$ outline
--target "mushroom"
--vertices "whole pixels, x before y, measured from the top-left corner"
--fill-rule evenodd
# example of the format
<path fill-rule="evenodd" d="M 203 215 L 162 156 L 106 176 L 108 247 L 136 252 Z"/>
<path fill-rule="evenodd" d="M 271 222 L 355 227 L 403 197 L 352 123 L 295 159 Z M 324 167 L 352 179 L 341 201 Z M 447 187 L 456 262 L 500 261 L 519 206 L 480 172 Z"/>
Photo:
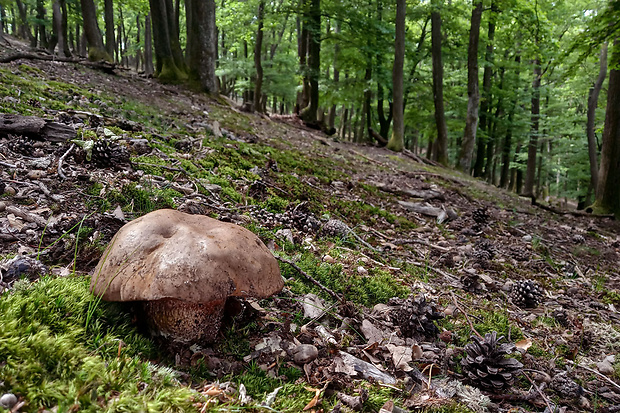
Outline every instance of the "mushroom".
<path fill-rule="evenodd" d="M 252 232 L 242 227 L 200 215 L 191 215 L 168 208 L 151 212 L 123 226 L 112 239 L 95 269 L 91 279 L 91 292 L 107 301 L 138 302 L 144 311 L 150 331 L 171 341 L 186 343 L 209 343 L 214 341 L 220 328 L 227 297 L 249 297 L 264 298 L 281 291 L 284 285 L 277 261 L 261 240 Z"/>

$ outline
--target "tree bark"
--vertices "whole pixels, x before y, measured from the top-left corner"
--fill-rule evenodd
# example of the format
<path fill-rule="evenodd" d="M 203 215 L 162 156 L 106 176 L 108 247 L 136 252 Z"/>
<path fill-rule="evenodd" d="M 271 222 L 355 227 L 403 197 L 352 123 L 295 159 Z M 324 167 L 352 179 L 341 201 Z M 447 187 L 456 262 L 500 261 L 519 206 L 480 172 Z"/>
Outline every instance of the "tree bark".
<path fill-rule="evenodd" d="M 258 26 L 256 36 L 254 55 L 254 60 L 256 75 L 254 94 L 254 109 L 259 112 L 262 112 L 261 98 L 262 94 L 263 73 L 262 60 L 263 29 L 264 17 L 265 0 L 260 0 L 259 3 L 257 15 Z"/>
<path fill-rule="evenodd" d="M 536 172 L 536 164 L 538 147 L 540 112 L 540 91 L 542 72 L 540 62 L 540 58 L 536 57 L 534 63 L 532 87 L 531 110 L 531 126 L 529 143 L 528 148 L 528 154 L 526 174 L 524 186 L 523 195 L 531 197 L 534 196 L 534 187 Z"/>
<path fill-rule="evenodd" d="M 479 98 L 478 56 L 479 33 L 482 11 L 482 0 L 477 0 L 472 12 L 468 52 L 468 100 L 465 131 L 461 145 L 458 165 L 459 169 L 465 173 L 469 174 L 471 168 L 473 153 L 475 145 L 478 122 Z"/>
<path fill-rule="evenodd" d="M 435 112 L 435 121 L 437 130 L 436 161 L 444 165 L 448 165 L 447 142 L 447 129 L 445 117 L 443 93 L 443 68 L 441 50 L 441 17 L 438 2 L 433 2 L 433 10 L 431 14 L 431 41 L 433 93 Z"/>
<path fill-rule="evenodd" d="M 202 90 L 214 94 L 218 92 L 215 72 L 216 50 L 216 31 L 215 14 L 216 8 L 214 0 L 186 0 L 186 10 L 189 10 L 188 15 L 191 14 L 190 27 L 188 27 L 188 42 L 191 46 L 191 53 L 188 49 L 188 63 L 191 78 L 198 81 Z"/>
<path fill-rule="evenodd" d="M 62 37 L 61 30 L 62 32 L 62 23 L 61 8 L 58 0 L 54 0 L 52 3 L 52 33 L 48 47 L 48 51 L 53 55 L 56 47 L 59 43 L 59 38 Z M 64 55 L 64 51 L 60 45 L 58 54 L 62 57 L 66 57 Z"/>
<path fill-rule="evenodd" d="M 492 118 L 491 114 L 492 100 L 491 90 L 492 84 L 494 52 L 493 54 L 494 44 L 496 14 L 498 11 L 496 1 L 492 1 L 491 6 L 491 14 L 488 25 L 488 39 L 486 47 L 483 77 L 482 97 L 480 104 L 480 130 L 485 132 L 484 139 L 478 139 L 477 146 L 477 154 L 473 172 L 475 177 L 482 176 L 485 163 L 485 146 L 493 148 L 493 137 L 491 134 L 491 123 Z"/>
<path fill-rule="evenodd" d="M 26 7 L 21 0 L 16 0 L 16 4 L 19 12 L 20 20 L 20 26 L 21 28 L 20 33 L 22 37 L 30 43 L 31 47 L 36 47 L 36 39 L 33 35 L 31 31 L 30 27 L 28 23 L 28 17 Z"/>
<path fill-rule="evenodd" d="M 151 15 L 150 11 L 145 17 L 145 38 L 144 61 L 144 69 L 145 75 L 150 76 L 154 74 L 152 47 L 152 34 Z"/>
<path fill-rule="evenodd" d="M 405 49 L 405 28 L 406 6 L 406 0 L 397 0 L 397 5 L 395 31 L 395 54 L 392 79 L 393 85 L 393 114 L 394 122 L 392 135 L 386 148 L 399 152 L 403 151 L 404 145 L 404 122 L 403 99 L 403 72 Z"/>
<path fill-rule="evenodd" d="M 176 82 L 187 78 L 186 74 L 177 66 L 172 50 L 171 43 L 171 34 L 169 28 L 169 19 L 166 6 L 166 0 L 149 0 L 151 12 L 152 26 L 156 60 L 156 75 L 161 81 L 168 82 Z"/>
<path fill-rule="evenodd" d="M 601 153 L 601 162 L 598 174 L 598 182 L 594 212 L 599 213 L 614 213 L 616 217 L 620 216 L 620 69 L 618 69 L 618 63 L 620 63 L 620 40 L 616 39 L 613 45 L 610 68 L 607 105 Z"/>
<path fill-rule="evenodd" d="M 94 2 L 93 0 L 80 0 L 83 19 L 83 26 L 88 46 L 88 58 L 92 61 L 97 61 L 101 60 L 112 61 L 111 57 L 104 48 L 102 35 L 100 33 L 97 21 L 97 14 Z"/>
<path fill-rule="evenodd" d="M 512 132 L 514 115 L 517 107 L 518 99 L 518 94 L 515 93 L 514 97 L 513 97 L 508 115 L 507 127 L 502 148 L 502 168 L 500 174 L 500 181 L 499 186 L 502 188 L 508 188 L 510 179 L 510 159 L 512 144 Z M 518 51 L 515 57 L 516 69 L 514 76 L 516 83 L 513 88 L 516 92 L 519 88 L 519 80 L 521 57 L 520 52 Z"/>
<path fill-rule="evenodd" d="M 605 43 L 602 47 L 600 54 L 600 67 L 597 79 L 589 91 L 587 115 L 587 123 L 586 128 L 588 143 L 588 149 L 590 166 L 591 180 L 592 187 L 596 190 L 598 185 L 598 151 L 595 133 L 596 109 L 597 107 L 599 94 L 601 90 L 606 77 L 607 63 L 607 44 Z"/>
<path fill-rule="evenodd" d="M 105 0 L 104 3 L 105 34 L 106 41 L 105 42 L 105 48 L 108 54 L 111 56 L 114 54 L 115 48 L 115 34 L 114 17 L 113 0 Z"/>
<path fill-rule="evenodd" d="M 300 114 L 300 118 L 307 123 L 316 123 L 317 117 L 317 112 L 319 105 L 319 87 L 320 65 L 321 29 L 321 13 L 320 0 L 309 0 L 310 6 L 306 17 L 308 24 L 308 41 L 309 57 L 308 61 L 310 90 L 310 102 L 308 107 Z"/>
<path fill-rule="evenodd" d="M 45 16 L 46 12 L 44 0 L 37 0 L 37 8 L 36 6 L 38 24 L 36 25 L 36 29 L 38 33 L 39 42 L 39 46 L 42 48 L 47 49 L 49 45 L 45 26 Z"/>

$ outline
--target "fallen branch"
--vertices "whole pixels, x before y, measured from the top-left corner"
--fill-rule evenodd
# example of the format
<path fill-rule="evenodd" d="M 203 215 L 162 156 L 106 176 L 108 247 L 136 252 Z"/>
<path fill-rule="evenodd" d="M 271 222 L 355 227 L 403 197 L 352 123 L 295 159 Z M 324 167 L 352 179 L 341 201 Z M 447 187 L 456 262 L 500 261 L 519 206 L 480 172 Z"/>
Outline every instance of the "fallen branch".
<path fill-rule="evenodd" d="M 522 372 L 522 373 L 536 390 L 539 393 L 546 405 L 549 410 L 549 412 L 553 412 L 555 409 L 552 408 L 550 403 L 548 399 L 544 393 L 542 391 L 531 379 L 525 372 Z"/>
<path fill-rule="evenodd" d="M 429 242 L 425 240 L 419 239 L 414 239 L 397 239 L 392 241 L 392 243 L 396 245 L 409 244 L 414 244 L 412 243 L 424 245 L 442 252 L 448 252 L 452 251 L 448 248 L 447 248 L 432 244 Z"/>
<path fill-rule="evenodd" d="M 56 61 L 56 62 L 71 63 L 79 64 L 103 71 L 106 73 L 113 74 L 115 69 L 120 69 L 113 63 L 104 61 L 94 62 L 81 59 L 61 57 L 49 55 L 37 54 L 23 52 L 19 52 L 12 55 L 0 58 L 0 63 L 8 63 L 13 61 L 22 59 L 31 60 Z"/>
<path fill-rule="evenodd" d="M 619 385 L 604 375 L 597 371 L 582 365 L 576 363 L 571 360 L 564 360 L 568 363 L 581 368 L 594 374 L 603 379 L 618 389 L 620 389 L 620 385 Z"/>
<path fill-rule="evenodd" d="M 416 154 L 415 154 L 409 150 L 404 150 L 402 153 L 407 157 L 414 160 L 419 163 L 422 163 L 434 166 L 445 167 L 439 163 L 426 158 L 424 158 Z"/>
<path fill-rule="evenodd" d="M 469 317 L 468 313 L 464 311 L 457 301 L 455 295 L 451 292 L 450 294 L 455 305 L 458 310 L 462 312 L 465 316 L 468 323 L 472 332 L 478 336 L 479 338 L 483 339 L 483 338 L 480 333 L 478 333 Z"/>
<path fill-rule="evenodd" d="M 17 168 L 17 165 L 11 164 L 6 162 L 0 161 L 0 166 L 1 166 L 9 168 Z"/>
<path fill-rule="evenodd" d="M 62 169 L 62 166 L 65 159 L 68 155 L 72 152 L 76 145 L 73 143 L 69 148 L 59 159 L 57 171 L 58 175 L 64 180 L 68 179 L 67 178 L 64 173 Z"/>
<path fill-rule="evenodd" d="M 279 261 L 290 265 L 300 274 L 315 285 L 341 303 L 344 300 L 339 295 L 330 289 L 324 286 L 319 282 L 311 276 L 302 270 L 298 265 L 291 261 L 281 257 L 275 255 L 275 258 Z"/>

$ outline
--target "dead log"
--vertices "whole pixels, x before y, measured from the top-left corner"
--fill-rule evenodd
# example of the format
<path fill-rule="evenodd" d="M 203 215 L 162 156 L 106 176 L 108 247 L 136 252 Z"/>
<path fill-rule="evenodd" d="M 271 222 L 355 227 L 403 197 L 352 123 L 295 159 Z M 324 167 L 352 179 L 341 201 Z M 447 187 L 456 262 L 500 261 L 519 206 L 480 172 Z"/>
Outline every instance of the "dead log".
<path fill-rule="evenodd" d="M 445 200 L 444 194 L 440 191 L 431 189 L 426 190 L 422 189 L 403 189 L 393 186 L 378 182 L 373 182 L 372 184 L 382 191 L 396 194 L 409 196 L 415 198 L 420 198 L 426 201 L 433 199 L 437 199 L 441 201 Z"/>
<path fill-rule="evenodd" d="M 118 69 L 125 70 L 129 70 L 129 69 L 118 67 L 116 64 L 104 61 L 94 62 L 82 59 L 68 58 L 43 54 L 36 54 L 23 52 L 19 52 L 14 54 L 0 58 L 0 63 L 7 63 L 21 59 L 30 60 L 35 60 L 52 61 L 78 64 L 90 67 L 104 72 L 110 74 L 115 74 L 114 70 Z"/>
<path fill-rule="evenodd" d="M 399 205 L 411 211 L 422 214 L 428 216 L 436 217 L 438 222 L 441 223 L 447 221 L 451 219 L 455 219 L 458 215 L 453 210 L 449 208 L 445 210 L 441 208 L 434 207 L 427 203 L 420 203 L 412 202 L 398 201 Z"/>
<path fill-rule="evenodd" d="M 68 140 L 75 139 L 77 136 L 75 129 L 71 126 L 60 123 L 54 121 L 33 116 L 24 116 L 12 114 L 0 114 L 0 135 L 5 135 L 12 134 L 25 136 L 30 138 L 55 142 L 64 142 Z"/>

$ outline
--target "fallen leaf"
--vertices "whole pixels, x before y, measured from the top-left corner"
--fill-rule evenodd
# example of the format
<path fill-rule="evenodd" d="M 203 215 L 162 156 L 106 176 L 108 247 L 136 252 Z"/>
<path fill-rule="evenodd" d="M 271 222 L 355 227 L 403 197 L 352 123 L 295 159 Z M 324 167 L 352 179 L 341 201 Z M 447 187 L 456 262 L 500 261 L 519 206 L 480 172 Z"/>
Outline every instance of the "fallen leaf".
<path fill-rule="evenodd" d="M 532 340 L 528 338 L 524 338 L 524 339 L 517 341 L 515 344 L 516 347 L 521 350 L 526 351 L 533 345 Z"/>
<path fill-rule="evenodd" d="M 315 395 L 311 400 L 303 409 L 305 411 L 310 409 L 316 406 L 319 402 L 319 398 L 321 393 L 321 389 L 316 389 L 305 387 L 306 390 L 315 392 Z"/>

